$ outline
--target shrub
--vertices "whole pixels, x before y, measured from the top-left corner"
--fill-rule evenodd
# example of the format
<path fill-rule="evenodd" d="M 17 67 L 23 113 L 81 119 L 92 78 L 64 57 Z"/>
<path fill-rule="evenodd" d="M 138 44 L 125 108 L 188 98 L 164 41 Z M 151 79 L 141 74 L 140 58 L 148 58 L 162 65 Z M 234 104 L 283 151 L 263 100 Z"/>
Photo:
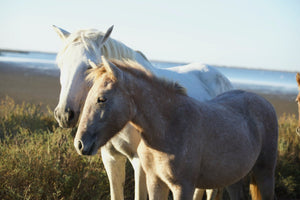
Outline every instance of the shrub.
<path fill-rule="evenodd" d="M 101 160 L 100 155 L 89 157 L 79 156 L 75 151 L 73 144 L 73 138 L 75 130 L 59 128 L 52 115 L 52 111 L 43 112 L 40 105 L 36 105 L 24 103 L 20 105 L 15 104 L 14 100 L 8 97 L 0 102 L 0 199 L 97 199 L 110 199 L 109 190 L 109 183 Z M 296 135 L 295 130 L 297 126 L 297 121 L 295 115 L 283 115 L 279 120 L 278 158 L 276 172 L 276 194 L 279 199 L 300 199 L 300 138 Z M 127 177 L 125 185 L 125 199 L 133 199 L 134 188 L 133 171 L 130 165 L 127 164 Z M 244 184 L 247 189 L 249 184 Z"/>
<path fill-rule="evenodd" d="M 1 140 L 0 151 L 0 199 L 100 199 L 109 199 L 109 186 L 105 171 L 99 155 L 92 157 L 84 157 L 77 155 L 73 146 L 73 138 L 69 129 L 62 129 L 56 126 L 56 122 L 50 113 L 44 113 L 40 110 L 40 106 L 29 104 L 16 105 L 12 99 L 8 98 L 0 102 L 0 136 Z"/>
<path fill-rule="evenodd" d="M 300 138 L 295 132 L 297 125 L 297 121 L 295 115 L 283 115 L 279 120 L 279 129 L 278 152 L 278 156 L 276 172 L 276 191 L 277 195 L 283 198 L 300 198 Z"/>

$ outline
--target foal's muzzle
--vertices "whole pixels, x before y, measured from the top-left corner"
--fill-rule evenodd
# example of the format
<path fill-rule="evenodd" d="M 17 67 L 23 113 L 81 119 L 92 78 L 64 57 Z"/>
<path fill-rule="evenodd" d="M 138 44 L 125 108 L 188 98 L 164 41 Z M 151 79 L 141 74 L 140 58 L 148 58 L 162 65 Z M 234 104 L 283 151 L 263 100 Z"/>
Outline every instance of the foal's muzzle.
<path fill-rule="evenodd" d="M 77 140 L 75 137 L 74 144 L 76 151 L 77 149 L 78 154 L 83 155 L 95 155 L 93 154 L 97 153 L 96 145 L 97 144 L 93 143 L 89 145 L 85 145 L 81 140 Z"/>
<path fill-rule="evenodd" d="M 57 107 L 54 111 L 54 114 L 55 118 L 59 124 L 61 128 L 71 128 L 75 126 L 77 122 L 75 115 L 75 112 L 69 108 L 62 110 Z"/>

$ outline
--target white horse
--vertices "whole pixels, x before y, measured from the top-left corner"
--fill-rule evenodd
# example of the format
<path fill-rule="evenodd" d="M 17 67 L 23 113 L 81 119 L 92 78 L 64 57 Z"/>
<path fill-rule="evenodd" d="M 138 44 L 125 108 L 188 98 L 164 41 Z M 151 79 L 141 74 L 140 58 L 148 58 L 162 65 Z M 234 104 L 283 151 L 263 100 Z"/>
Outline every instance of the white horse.
<path fill-rule="evenodd" d="M 109 37 L 113 27 L 109 28 L 107 32 L 103 33 L 95 30 L 81 30 L 71 33 L 55 26 L 54 29 L 63 41 L 64 45 L 62 49 L 57 56 L 57 61 L 60 71 L 60 78 L 61 90 L 58 104 L 54 112 L 55 117 L 61 127 L 69 128 L 76 125 L 90 87 L 88 83 L 85 79 L 87 70 L 93 67 L 88 63 L 88 59 L 97 64 L 100 64 L 102 54 L 108 59 L 131 59 L 136 61 L 149 71 L 157 76 L 176 81 L 185 87 L 189 96 L 201 101 L 209 100 L 217 95 L 233 88 L 230 82 L 226 77 L 213 67 L 201 64 L 192 64 L 165 69 L 153 67 L 146 57 L 140 51 L 135 51 L 120 42 Z M 101 148 L 102 159 L 109 178 L 111 195 L 111 199 L 123 199 L 123 187 L 125 180 L 125 168 L 126 158 L 128 158 L 134 168 L 135 186 L 135 199 L 147 199 L 147 194 L 145 176 L 141 166 L 137 152 L 137 148 L 141 139 L 140 135 L 137 130 L 128 124 L 120 133 L 111 139 L 106 145 Z M 202 191 L 196 191 L 196 195 L 201 196 Z"/>

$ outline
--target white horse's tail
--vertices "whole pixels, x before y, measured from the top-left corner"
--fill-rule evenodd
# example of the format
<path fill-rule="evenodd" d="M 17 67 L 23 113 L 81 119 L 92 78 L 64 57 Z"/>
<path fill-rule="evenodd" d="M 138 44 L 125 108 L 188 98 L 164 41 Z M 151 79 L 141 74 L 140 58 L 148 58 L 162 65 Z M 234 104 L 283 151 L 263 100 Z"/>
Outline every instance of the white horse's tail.
<path fill-rule="evenodd" d="M 250 179 L 250 188 L 251 198 L 254 200 L 262 200 L 260 191 L 257 185 L 257 183 L 253 174 L 251 174 Z"/>

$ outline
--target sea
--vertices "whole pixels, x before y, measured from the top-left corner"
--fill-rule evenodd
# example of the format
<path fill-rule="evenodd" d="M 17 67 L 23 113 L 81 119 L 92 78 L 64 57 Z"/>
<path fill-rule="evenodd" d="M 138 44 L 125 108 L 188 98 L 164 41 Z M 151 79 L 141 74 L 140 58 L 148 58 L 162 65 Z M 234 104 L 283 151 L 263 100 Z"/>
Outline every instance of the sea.
<path fill-rule="evenodd" d="M 241 89 L 260 92 L 269 94 L 296 95 L 298 92 L 296 80 L 295 81 L 296 72 L 282 71 L 276 71 L 260 69 L 254 69 L 234 67 L 225 66 L 209 65 L 216 68 L 228 78 L 232 83 L 236 89 Z M 32 52 L 19 51 L 1 50 L 0 53 L 0 61 L 3 62 L 14 63 L 18 66 L 24 68 L 32 69 L 48 75 L 55 76 L 59 76 L 59 70 L 56 64 L 56 53 Z M 161 68 L 173 67 L 186 64 L 188 63 L 184 63 L 153 61 L 150 60 L 154 66 Z"/>

